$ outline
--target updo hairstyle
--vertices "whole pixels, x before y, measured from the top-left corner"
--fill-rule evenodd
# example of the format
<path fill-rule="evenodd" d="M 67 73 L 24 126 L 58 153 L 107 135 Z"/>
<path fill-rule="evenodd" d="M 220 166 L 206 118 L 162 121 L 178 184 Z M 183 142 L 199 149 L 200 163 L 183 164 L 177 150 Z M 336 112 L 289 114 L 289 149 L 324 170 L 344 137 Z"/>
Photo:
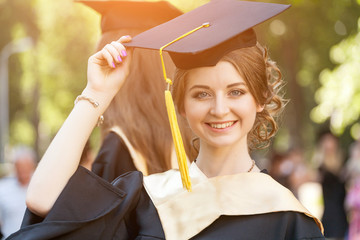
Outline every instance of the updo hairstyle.
<path fill-rule="evenodd" d="M 246 83 L 249 90 L 258 105 L 264 107 L 263 111 L 257 113 L 254 124 L 248 135 L 248 146 L 249 150 L 264 148 L 268 146 L 272 137 L 276 134 L 278 127 L 276 120 L 280 115 L 286 103 L 286 101 L 281 94 L 282 80 L 282 75 L 275 62 L 269 58 L 267 49 L 257 43 L 255 46 L 232 51 L 224 56 L 220 61 L 226 61 L 232 64 L 237 70 Z M 173 94 L 174 102 L 179 113 L 184 110 L 184 96 L 185 94 L 187 73 L 192 70 L 175 69 L 174 82 L 172 90 Z"/>

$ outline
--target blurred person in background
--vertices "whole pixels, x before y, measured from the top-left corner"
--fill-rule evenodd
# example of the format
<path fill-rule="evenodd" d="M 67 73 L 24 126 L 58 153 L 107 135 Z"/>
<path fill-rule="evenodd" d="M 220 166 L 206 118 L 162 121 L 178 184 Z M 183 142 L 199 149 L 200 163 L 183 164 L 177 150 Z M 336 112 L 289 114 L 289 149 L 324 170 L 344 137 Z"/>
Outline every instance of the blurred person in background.
<path fill-rule="evenodd" d="M 170 128 L 162 90 L 166 88 L 166 84 L 162 79 L 162 73 L 152 69 L 160 69 L 159 52 L 145 49 L 136 49 L 133 54 L 130 72 L 124 85 L 117 94 L 104 114 L 104 122 L 101 126 L 103 141 L 101 147 L 92 167 L 93 172 L 110 182 L 120 175 L 127 172 L 137 170 L 141 171 L 145 176 L 154 173 L 162 172 L 177 166 Z M 102 14 L 101 25 L 102 34 L 97 45 L 97 52 L 108 44 L 126 34 L 134 36 L 146 30 L 179 16 L 182 12 L 167 2 L 105 1 L 79 1 Z M 165 62 L 169 76 L 173 75 L 175 67 L 166 53 Z M 182 129 L 185 139 L 191 138 L 192 134 L 190 128 Z M 185 146 L 190 159 L 195 153 L 190 146 Z"/>
<path fill-rule="evenodd" d="M 286 154 L 284 153 L 277 152 L 273 152 L 270 158 L 270 162 L 269 173 L 274 179 L 287 188 L 290 189 L 289 177 L 289 173 L 288 168 L 285 168 L 286 164 L 284 165 L 286 157 Z"/>
<path fill-rule="evenodd" d="M 349 218 L 349 227 L 348 240 L 360 240 L 360 139 L 359 139 L 351 145 L 349 153 L 350 156 L 347 162 L 345 167 L 348 190 L 346 197 L 345 205 L 348 213 Z"/>
<path fill-rule="evenodd" d="M 303 185 L 314 180 L 314 172 L 308 165 L 305 159 L 303 150 L 299 148 L 293 148 L 295 149 L 290 149 L 288 153 L 287 154 L 287 161 L 291 162 L 293 167 L 293 170 L 290 175 L 289 178 L 291 189 L 293 192 L 295 196 L 299 198 L 299 188 Z"/>
<path fill-rule="evenodd" d="M 325 237 L 329 239 L 344 239 L 348 226 L 346 212 L 344 207 L 345 197 L 346 196 L 345 181 L 343 172 L 343 155 L 339 143 L 339 139 L 328 130 L 326 130 L 319 133 L 315 152 L 313 160 L 318 167 L 318 179 L 322 186 L 324 206 L 324 212 L 322 217 L 325 233 Z"/>
<path fill-rule="evenodd" d="M 270 167 L 269 174 L 280 183 L 291 191 L 306 208 L 319 219 L 323 216 L 322 192 L 321 184 L 317 180 L 316 168 L 315 169 L 307 164 L 302 150 L 297 148 L 292 148 L 285 152 L 274 152 L 270 159 Z"/>
<path fill-rule="evenodd" d="M 7 176 L 0 180 L 0 217 L 1 229 L 4 239 L 12 233 L 20 229 L 21 224 L 25 211 L 26 207 L 25 200 L 27 188 L 32 175 L 36 167 L 36 155 L 34 150 L 28 147 L 24 146 L 18 146 L 13 149 L 13 154 L 12 158 L 14 166 L 14 174 Z"/>
<path fill-rule="evenodd" d="M 295 149 L 291 149 L 284 153 L 274 153 L 271 159 L 271 165 L 270 169 L 269 174 L 273 177 L 280 183 L 284 186 L 288 188 L 292 191 L 294 195 L 298 197 L 298 190 L 301 185 L 312 180 L 313 178 L 311 169 L 307 165 L 303 156 L 303 152 L 301 149 L 297 149 L 293 148 Z"/>

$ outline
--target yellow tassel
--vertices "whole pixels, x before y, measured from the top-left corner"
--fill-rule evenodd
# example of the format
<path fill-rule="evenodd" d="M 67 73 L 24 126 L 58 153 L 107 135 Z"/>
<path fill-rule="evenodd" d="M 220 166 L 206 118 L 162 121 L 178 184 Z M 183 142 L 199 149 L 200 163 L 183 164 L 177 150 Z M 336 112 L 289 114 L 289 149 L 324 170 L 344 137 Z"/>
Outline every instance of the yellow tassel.
<path fill-rule="evenodd" d="M 184 149 L 183 143 L 180 131 L 178 126 L 176 114 L 174 105 L 171 93 L 168 89 L 165 92 L 165 98 L 166 106 L 170 124 L 172 135 L 173 138 L 176 151 L 177 159 L 181 176 L 183 187 L 187 189 L 189 191 L 191 191 L 191 183 L 188 171 L 187 159 L 186 158 L 186 153 Z"/>
<path fill-rule="evenodd" d="M 200 26 L 184 34 L 176 39 L 161 47 L 159 50 L 164 78 L 168 85 L 168 90 L 165 91 L 165 98 L 167 110 L 173 139 L 176 151 L 178 164 L 181 176 L 183 187 L 190 191 L 191 191 L 191 181 L 189 175 L 189 173 L 186 156 L 181 135 L 177 121 L 175 109 L 172 97 L 170 90 L 170 86 L 172 83 L 171 79 L 167 78 L 165 66 L 162 53 L 163 49 L 175 42 L 202 28 L 211 26 L 209 23 L 205 23 Z"/>

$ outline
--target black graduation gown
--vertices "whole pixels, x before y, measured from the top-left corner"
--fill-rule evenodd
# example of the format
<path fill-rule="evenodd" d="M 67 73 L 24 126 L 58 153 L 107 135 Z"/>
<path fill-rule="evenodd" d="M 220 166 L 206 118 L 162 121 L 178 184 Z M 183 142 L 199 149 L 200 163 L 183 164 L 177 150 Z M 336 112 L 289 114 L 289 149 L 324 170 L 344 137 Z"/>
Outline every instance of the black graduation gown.
<path fill-rule="evenodd" d="M 348 225 L 344 202 L 345 202 L 346 193 L 345 184 L 340 178 L 324 168 L 320 168 L 320 172 L 322 175 L 322 179 L 321 183 L 323 192 L 324 206 L 324 211 L 322 219 L 325 231 L 325 236 L 329 238 L 343 238 L 345 235 L 348 228 Z"/>
<path fill-rule="evenodd" d="M 105 137 L 98 154 L 92 166 L 92 171 L 99 176 L 103 178 L 109 182 L 112 182 L 114 179 L 123 174 L 132 171 L 138 171 L 135 166 L 131 155 L 123 139 L 116 133 L 111 131 Z"/>
<path fill-rule="evenodd" d="M 7 238 L 16 240 L 67 239 L 140 239 L 144 240 L 165 239 L 164 232 L 156 209 L 144 188 L 142 174 L 136 171 L 127 173 L 117 178 L 112 184 L 80 166 L 71 178 L 48 215 L 43 219 L 38 217 L 27 210 L 21 229 Z M 244 216 L 221 216 L 200 232 L 191 239 L 245 239 L 249 240 L 268 239 L 324 239 L 320 230 L 312 219 L 299 212 L 286 211 Z"/>

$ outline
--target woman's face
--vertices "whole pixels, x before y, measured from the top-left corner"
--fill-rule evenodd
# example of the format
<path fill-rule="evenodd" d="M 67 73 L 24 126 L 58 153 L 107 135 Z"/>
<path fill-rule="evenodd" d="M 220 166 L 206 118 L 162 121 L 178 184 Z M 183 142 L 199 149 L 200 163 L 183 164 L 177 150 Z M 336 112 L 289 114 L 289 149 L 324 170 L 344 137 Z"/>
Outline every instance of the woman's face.
<path fill-rule="evenodd" d="M 205 67 L 193 69 L 188 73 L 185 89 L 184 104 L 184 110 L 181 114 L 185 117 L 194 133 L 199 137 L 201 141 L 215 147 L 231 146 L 240 142 L 247 144 L 247 133 L 251 130 L 255 120 L 256 113 L 264 110 L 257 105 L 253 97 L 247 87 L 246 83 L 232 64 L 225 61 L 220 61 L 215 67 Z"/>

